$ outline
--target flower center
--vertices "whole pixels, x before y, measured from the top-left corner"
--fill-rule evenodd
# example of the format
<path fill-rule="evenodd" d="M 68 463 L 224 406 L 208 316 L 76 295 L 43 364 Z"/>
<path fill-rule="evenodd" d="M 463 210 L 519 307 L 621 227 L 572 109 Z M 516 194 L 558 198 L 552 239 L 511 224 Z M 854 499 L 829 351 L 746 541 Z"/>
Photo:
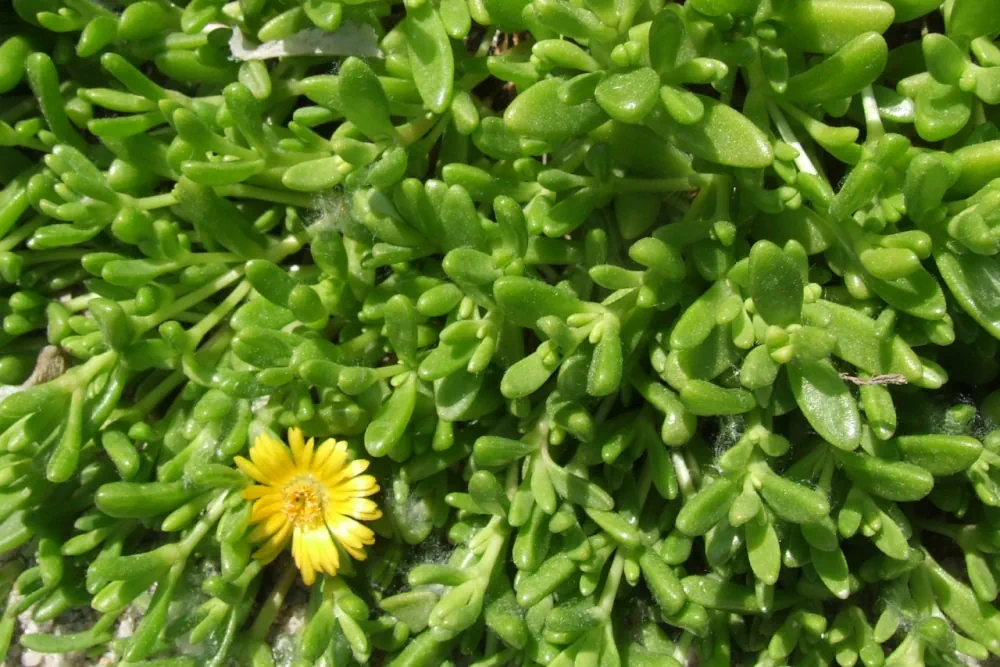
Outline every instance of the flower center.
<path fill-rule="evenodd" d="M 313 527 L 322 522 L 324 493 L 320 486 L 312 479 L 307 477 L 297 479 L 289 483 L 284 489 L 284 502 L 281 510 L 290 522 L 297 527 Z"/>

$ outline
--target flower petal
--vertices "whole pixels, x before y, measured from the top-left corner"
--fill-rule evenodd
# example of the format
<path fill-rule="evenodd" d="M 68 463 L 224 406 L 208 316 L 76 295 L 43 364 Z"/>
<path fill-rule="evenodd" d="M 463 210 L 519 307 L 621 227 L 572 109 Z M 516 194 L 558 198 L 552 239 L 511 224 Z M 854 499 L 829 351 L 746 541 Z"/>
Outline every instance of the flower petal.
<path fill-rule="evenodd" d="M 340 514 L 351 517 L 359 521 L 373 521 L 381 517 L 382 513 L 378 508 L 376 503 L 368 499 L 360 498 L 351 498 L 339 501 L 332 504 L 332 508 Z"/>
<path fill-rule="evenodd" d="M 313 529 L 297 529 L 293 541 L 293 556 L 298 564 L 306 565 L 309 569 L 325 573 L 331 576 L 335 575 L 339 567 L 339 557 L 336 546 L 330 533 L 325 526 Z"/>
<path fill-rule="evenodd" d="M 313 459 L 312 466 L 314 470 L 320 470 L 331 456 L 337 452 L 339 446 L 346 454 L 346 441 L 337 442 L 335 439 L 327 439 L 316 449 Z"/>
<path fill-rule="evenodd" d="M 262 561 L 266 564 L 274 560 L 287 545 L 291 538 L 293 528 L 291 522 L 285 522 L 279 531 L 270 537 L 270 539 L 259 549 L 254 553 L 253 557 L 258 560 Z"/>
<path fill-rule="evenodd" d="M 360 497 L 372 495 L 380 489 L 374 477 L 367 475 L 363 475 L 342 481 L 332 488 L 331 494 L 336 496 L 351 497 Z"/>
<path fill-rule="evenodd" d="M 289 450 L 284 444 L 269 438 L 265 440 L 265 436 L 260 436 L 258 442 L 250 452 L 251 457 L 260 470 L 269 476 L 274 484 L 284 483 L 287 477 L 295 472 L 295 465 Z"/>
<path fill-rule="evenodd" d="M 268 485 L 255 485 L 244 488 L 240 495 L 246 500 L 256 500 L 274 492 L 274 489 Z"/>
<path fill-rule="evenodd" d="M 304 470 L 312 470 L 313 466 L 314 453 L 315 449 L 315 438 L 310 438 L 306 443 L 302 456 L 300 460 L 300 464 Z"/>
<path fill-rule="evenodd" d="M 234 461 L 239 469 L 255 480 L 264 485 L 268 485 L 272 484 L 271 479 L 266 475 L 252 462 L 241 456 L 234 457 Z"/>
<path fill-rule="evenodd" d="M 300 464 L 302 454 L 305 448 L 305 441 L 301 429 L 297 427 L 293 427 L 288 430 L 287 437 L 293 460 L 299 469 L 304 468 Z"/>
<path fill-rule="evenodd" d="M 321 572 L 333 577 L 340 568 L 341 549 L 355 559 L 365 560 L 365 546 L 374 544 L 376 534 L 360 521 L 374 521 L 383 515 L 377 504 L 366 498 L 381 490 L 374 476 L 362 474 L 369 468 L 370 462 L 361 458 L 350 462 L 347 442 L 327 438 L 318 448 L 313 438 L 306 441 L 300 428 L 290 428 L 287 445 L 267 435 L 258 436 L 250 450 L 249 458 L 235 457 L 236 465 L 259 483 L 245 488 L 241 495 L 252 502 L 251 523 L 256 525 L 248 540 L 263 543 L 253 556 L 268 563 L 291 543 L 292 556 L 305 584 L 312 585 Z M 324 509 L 321 520 L 307 511 L 308 505 L 301 506 L 303 489 L 320 494 Z"/>
<path fill-rule="evenodd" d="M 356 551 L 362 550 L 363 546 L 374 544 L 374 533 L 369 528 L 349 517 L 342 515 L 327 515 L 327 522 L 333 535 L 341 545 L 357 559 Z"/>
<path fill-rule="evenodd" d="M 315 572 L 310 555 L 309 550 L 303 546 L 303 532 L 299 529 L 294 530 L 292 542 L 292 550 L 293 558 L 298 568 L 301 572 L 303 581 L 306 585 L 312 585 L 315 581 Z"/>
<path fill-rule="evenodd" d="M 279 494 L 275 494 L 274 498 L 269 497 L 255 502 L 251 510 L 251 523 L 258 523 L 268 518 L 273 515 L 279 515 L 283 516 L 281 509 L 284 503 L 283 497 Z"/>
<path fill-rule="evenodd" d="M 274 535 L 286 526 L 291 526 L 291 523 L 287 521 L 287 517 L 282 513 L 274 513 L 267 517 L 263 522 L 259 524 L 251 534 L 249 538 L 251 542 L 259 542 Z"/>
<path fill-rule="evenodd" d="M 343 468 L 347 460 L 348 454 L 347 445 L 346 441 L 335 442 L 335 444 L 329 455 L 320 462 L 318 456 L 313 465 L 314 471 L 325 479 L 331 478 L 340 472 Z"/>
<path fill-rule="evenodd" d="M 365 459 L 356 459 L 335 473 L 327 475 L 324 469 L 324 482 L 331 487 L 336 487 L 345 480 L 352 479 L 362 474 L 370 466 L 370 462 Z"/>

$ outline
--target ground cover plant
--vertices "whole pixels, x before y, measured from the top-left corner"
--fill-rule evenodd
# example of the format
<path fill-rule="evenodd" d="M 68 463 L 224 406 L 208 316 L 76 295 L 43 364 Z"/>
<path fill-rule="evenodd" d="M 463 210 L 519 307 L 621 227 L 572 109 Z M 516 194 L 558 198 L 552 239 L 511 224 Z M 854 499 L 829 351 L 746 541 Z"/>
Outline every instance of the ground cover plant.
<path fill-rule="evenodd" d="M 628 667 L 698 665 L 965 665 L 1000 655 L 1000 400 L 997 351 L 1000 323 L 1000 7 L 990 0 L 409 0 L 14 0 L 0 8 L 0 545 L 0 653 L 64 654 L 128 666 L 315 665 Z"/>

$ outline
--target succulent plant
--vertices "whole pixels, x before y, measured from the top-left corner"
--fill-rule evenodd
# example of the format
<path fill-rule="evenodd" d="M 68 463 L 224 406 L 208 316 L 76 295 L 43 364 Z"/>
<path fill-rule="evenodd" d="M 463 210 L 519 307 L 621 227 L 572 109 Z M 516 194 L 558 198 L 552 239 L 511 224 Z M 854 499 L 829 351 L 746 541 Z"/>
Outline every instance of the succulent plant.
<path fill-rule="evenodd" d="M 1000 398 L 996 341 L 1000 336 L 1000 13 L 991 0 L 436 0 L 341 2 L 337 0 L 14 0 L 0 11 L 0 536 L 0 644 L 51 653 L 113 651 L 122 666 L 305 665 L 636 667 L 686 664 L 936 666 L 1000 655 Z M 27 611 L 40 623 L 84 607 L 96 613 L 84 632 L 21 634 L 16 619 Z M 275 621 L 304 586 L 305 623 L 288 645 L 274 640 Z M 129 637 L 115 630 L 127 609 L 142 618 Z"/>

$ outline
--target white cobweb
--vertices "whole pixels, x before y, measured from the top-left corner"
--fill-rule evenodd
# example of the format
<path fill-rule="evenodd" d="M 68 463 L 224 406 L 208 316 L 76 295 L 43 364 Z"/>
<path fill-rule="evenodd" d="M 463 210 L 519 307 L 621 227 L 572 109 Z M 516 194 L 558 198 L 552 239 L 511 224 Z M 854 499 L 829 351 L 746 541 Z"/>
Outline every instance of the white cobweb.
<path fill-rule="evenodd" d="M 378 37 L 371 25 L 345 20 L 338 29 L 330 33 L 319 28 L 311 28 L 296 33 L 286 38 L 262 43 L 257 43 L 248 38 L 239 28 L 234 28 L 230 40 L 229 45 L 233 58 L 238 61 L 271 59 L 289 56 L 339 56 L 382 57 L 382 52 L 378 45 Z"/>

